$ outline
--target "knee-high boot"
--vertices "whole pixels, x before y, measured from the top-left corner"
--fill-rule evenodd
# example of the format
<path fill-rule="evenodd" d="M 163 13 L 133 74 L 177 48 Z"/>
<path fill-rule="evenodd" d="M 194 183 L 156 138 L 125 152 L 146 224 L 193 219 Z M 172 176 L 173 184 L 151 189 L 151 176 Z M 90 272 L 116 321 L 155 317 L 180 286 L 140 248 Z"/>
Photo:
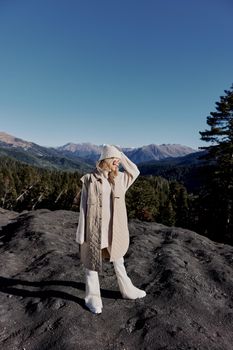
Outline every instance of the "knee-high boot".
<path fill-rule="evenodd" d="M 90 270 L 86 268 L 85 271 L 86 282 L 85 291 L 85 303 L 91 312 L 98 314 L 102 312 L 102 308 L 103 306 L 100 291 L 99 279 L 98 272 L 96 271 Z"/>
<path fill-rule="evenodd" d="M 124 264 L 124 258 L 122 257 L 115 261 L 113 261 L 113 263 L 117 278 L 119 287 L 121 293 L 123 298 L 132 299 L 141 298 L 146 296 L 146 292 L 134 286 L 131 280 L 127 275 L 127 273 Z"/>

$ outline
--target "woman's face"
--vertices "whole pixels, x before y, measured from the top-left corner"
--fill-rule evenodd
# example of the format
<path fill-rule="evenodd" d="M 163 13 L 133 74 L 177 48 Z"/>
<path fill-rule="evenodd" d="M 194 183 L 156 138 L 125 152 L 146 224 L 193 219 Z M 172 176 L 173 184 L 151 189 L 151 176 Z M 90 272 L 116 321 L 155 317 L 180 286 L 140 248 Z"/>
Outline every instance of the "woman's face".
<path fill-rule="evenodd" d="M 108 171 L 109 172 L 113 172 L 116 177 L 118 174 L 119 167 L 120 163 L 120 158 L 117 158 L 113 157 L 111 158 L 107 158 L 104 160 L 100 162 L 100 167 L 103 169 Z"/>
<path fill-rule="evenodd" d="M 120 163 L 120 159 L 118 158 L 112 158 L 112 162 L 110 164 L 110 169 L 113 171 L 117 171 L 119 168 Z"/>

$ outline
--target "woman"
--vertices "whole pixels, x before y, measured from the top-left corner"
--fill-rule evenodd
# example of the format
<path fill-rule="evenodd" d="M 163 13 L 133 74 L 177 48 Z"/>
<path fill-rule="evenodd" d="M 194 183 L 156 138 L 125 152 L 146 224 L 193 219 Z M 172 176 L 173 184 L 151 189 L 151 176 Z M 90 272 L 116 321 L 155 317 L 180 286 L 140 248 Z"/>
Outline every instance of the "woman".
<path fill-rule="evenodd" d="M 98 272 L 102 272 L 102 260 L 106 259 L 113 263 L 117 278 L 119 288 L 123 298 L 133 299 L 145 297 L 146 292 L 135 287 L 127 275 L 124 265 L 124 256 L 128 249 L 129 245 L 129 236 L 127 216 L 125 201 L 125 194 L 128 189 L 136 179 L 140 173 L 136 165 L 122 152 L 115 145 L 104 145 L 99 160 L 97 161 L 95 170 L 81 177 L 82 186 L 79 221 L 76 234 L 76 242 L 80 244 L 80 257 L 81 261 L 85 267 L 86 287 L 85 303 L 91 312 L 98 314 L 102 312 L 103 305 L 101 298 Z M 118 169 L 121 162 L 125 171 L 121 173 Z"/>

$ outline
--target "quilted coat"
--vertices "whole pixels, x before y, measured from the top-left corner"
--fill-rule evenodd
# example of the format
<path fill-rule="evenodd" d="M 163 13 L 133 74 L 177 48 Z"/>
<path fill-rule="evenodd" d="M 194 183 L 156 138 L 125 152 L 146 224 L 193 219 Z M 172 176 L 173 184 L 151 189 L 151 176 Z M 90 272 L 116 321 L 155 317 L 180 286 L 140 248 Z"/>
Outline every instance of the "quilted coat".
<path fill-rule="evenodd" d="M 76 233 L 76 241 L 80 246 L 80 258 L 85 267 L 98 272 L 102 271 L 103 252 L 101 248 L 101 234 L 102 212 L 102 177 L 100 172 L 97 168 L 91 173 L 86 174 L 81 177 L 82 187 L 80 206 L 80 212 L 78 225 Z M 129 237 L 127 213 L 125 201 L 125 194 L 126 192 L 140 174 L 140 172 L 136 165 L 121 151 L 121 163 L 125 171 L 119 171 L 117 176 L 115 178 L 115 183 L 112 187 L 111 197 L 112 203 L 112 239 L 111 244 L 108 248 L 109 258 L 110 261 L 114 261 L 125 255 L 129 246 Z"/>

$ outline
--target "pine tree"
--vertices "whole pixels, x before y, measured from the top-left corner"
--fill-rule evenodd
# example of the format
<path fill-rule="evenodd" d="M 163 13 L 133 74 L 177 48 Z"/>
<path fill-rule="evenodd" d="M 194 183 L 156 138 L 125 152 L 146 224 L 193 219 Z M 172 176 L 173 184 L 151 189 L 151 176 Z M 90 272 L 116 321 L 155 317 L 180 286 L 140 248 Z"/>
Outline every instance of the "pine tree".
<path fill-rule="evenodd" d="M 210 230 L 214 238 L 223 241 L 233 242 L 233 208 L 232 204 L 233 196 L 233 84 L 230 90 L 224 90 L 225 96 L 220 96 L 220 102 L 216 102 L 216 112 L 211 112 L 207 119 L 207 123 L 211 129 L 200 132 L 201 138 L 203 141 L 210 142 L 211 146 L 200 147 L 207 150 L 207 154 L 205 157 L 210 163 L 212 168 L 211 175 L 208 182 L 205 187 L 205 193 L 203 197 L 207 206 L 207 215 L 209 222 L 207 225 L 207 231 Z"/>

